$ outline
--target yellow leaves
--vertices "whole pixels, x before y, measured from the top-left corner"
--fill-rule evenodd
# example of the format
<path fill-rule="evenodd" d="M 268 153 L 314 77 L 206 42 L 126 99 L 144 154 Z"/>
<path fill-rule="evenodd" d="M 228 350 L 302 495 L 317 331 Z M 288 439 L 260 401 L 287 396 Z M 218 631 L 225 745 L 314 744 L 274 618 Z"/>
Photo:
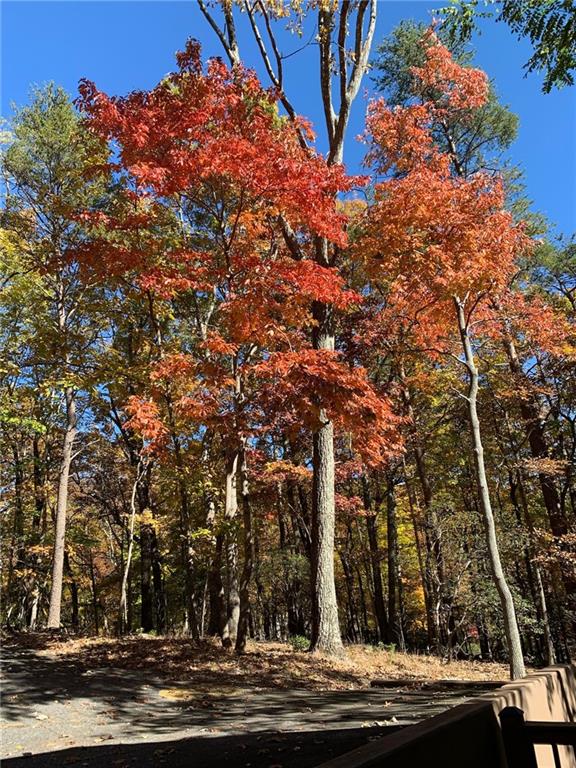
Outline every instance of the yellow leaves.
<path fill-rule="evenodd" d="M 190 533 L 190 539 L 193 541 L 209 540 L 210 541 L 214 539 L 213 531 L 208 528 L 197 528 Z"/>
<path fill-rule="evenodd" d="M 141 526 L 149 526 L 157 532 L 158 528 L 158 524 L 155 518 L 151 509 L 147 508 L 137 515 L 137 519 Z"/>

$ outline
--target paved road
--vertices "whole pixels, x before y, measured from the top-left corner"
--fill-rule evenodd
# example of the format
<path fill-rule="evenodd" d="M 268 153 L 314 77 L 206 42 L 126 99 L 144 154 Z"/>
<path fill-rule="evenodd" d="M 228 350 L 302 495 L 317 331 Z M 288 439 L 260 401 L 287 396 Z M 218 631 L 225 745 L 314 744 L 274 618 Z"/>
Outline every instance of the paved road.
<path fill-rule="evenodd" d="M 311 768 L 332 757 L 442 711 L 478 694 L 478 690 L 445 692 L 370 689 L 332 692 L 200 687 L 147 675 L 141 670 L 131 672 L 111 668 L 88 671 L 70 660 L 42 656 L 31 650 L 8 645 L 4 648 L 2 716 L 3 736 L 1 754 L 4 768 L 59 768 L 70 765 L 92 768 L 165 768 L 214 768 L 228 765 L 253 768 Z"/>

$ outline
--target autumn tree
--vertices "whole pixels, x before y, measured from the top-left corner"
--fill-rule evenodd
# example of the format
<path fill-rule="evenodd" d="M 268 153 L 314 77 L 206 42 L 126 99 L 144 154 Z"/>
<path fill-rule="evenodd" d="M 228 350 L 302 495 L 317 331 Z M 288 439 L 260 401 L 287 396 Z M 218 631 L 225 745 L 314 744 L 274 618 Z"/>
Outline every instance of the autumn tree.
<path fill-rule="evenodd" d="M 285 55 L 278 40 L 278 25 L 291 23 L 293 28 L 301 29 L 302 19 L 312 19 L 317 25 L 319 58 L 318 74 L 328 147 L 327 162 L 329 166 L 343 162 L 345 140 L 352 107 L 367 67 L 376 23 L 377 0 L 359 0 L 340 4 L 329 2 L 300 2 L 296 3 L 242 0 L 236 3 L 220 2 L 213 5 L 199 2 L 200 9 L 219 39 L 233 67 L 244 61 L 237 33 L 235 7 L 245 13 L 263 65 L 290 120 L 297 125 L 297 112 L 291 95 L 286 91 L 284 79 Z M 327 419 L 322 419 L 320 428 L 314 430 L 312 458 L 314 470 L 312 514 L 313 558 L 312 600 L 313 610 L 311 649 L 327 653 L 341 654 L 342 650 L 333 569 L 334 549 L 335 501 L 334 481 L 335 469 L 333 424 Z M 314 321 L 312 340 L 315 349 L 332 351 L 335 347 L 335 327 L 333 311 L 329 303 L 316 302 L 313 309 Z M 315 260 L 320 266 L 330 267 L 339 265 L 339 249 L 321 236 L 315 243 Z M 288 233 L 291 253 L 297 259 L 303 258 L 297 243 Z M 307 142 L 306 136 L 301 130 L 298 137 L 304 147 Z"/>
<path fill-rule="evenodd" d="M 86 313 L 86 304 L 95 297 L 94 285 L 80 281 L 77 264 L 66 255 L 83 240 L 82 226 L 70 220 L 69 212 L 92 204 L 105 193 L 99 177 L 88 178 L 86 172 L 101 155 L 101 145 L 85 132 L 69 99 L 62 89 L 50 85 L 34 93 L 33 103 L 17 112 L 12 122 L 13 139 L 4 155 L 3 166 L 7 189 L 6 203 L 3 213 L 3 224 L 17 240 L 17 246 L 22 252 L 23 269 L 35 272 L 41 280 L 47 323 L 39 329 L 34 344 L 36 349 L 42 349 L 43 360 L 50 370 L 46 372 L 55 391 L 61 393 L 64 425 L 57 482 L 57 497 L 50 605 L 47 627 L 57 629 L 60 625 L 62 584 L 64 568 L 69 479 L 79 418 L 77 394 L 82 382 L 82 359 L 91 337 L 98 330 Z"/>
<path fill-rule="evenodd" d="M 366 227 L 359 245 L 369 265 L 392 281 L 390 290 L 402 300 L 408 299 L 420 316 L 418 323 L 420 332 L 433 334 L 427 346 L 433 350 L 454 355 L 465 368 L 468 384 L 466 399 L 480 506 L 483 516 L 492 575 L 500 598 L 508 644 L 511 675 L 516 678 L 524 674 L 521 644 L 512 595 L 501 565 L 491 500 L 487 480 L 477 402 L 480 379 L 473 344 L 473 328 L 491 323 L 489 297 L 508 291 L 517 258 L 527 246 L 525 236 L 503 209 L 504 197 L 501 183 L 480 173 L 469 179 L 453 175 L 450 165 L 451 157 L 435 147 L 430 126 L 445 114 L 472 109 L 485 103 L 487 88 L 485 76 L 479 70 L 463 69 L 453 61 L 447 49 L 429 35 L 425 66 L 413 69 L 423 92 L 431 88 L 441 93 L 443 97 L 432 103 L 422 99 L 391 111 L 383 102 L 373 103 L 368 119 L 371 144 L 369 159 L 381 174 L 395 170 L 395 175 L 377 185 L 375 202 L 368 213 Z M 457 331 L 461 352 L 457 356 L 450 343 L 451 328 Z"/>
<path fill-rule="evenodd" d="M 259 421 L 253 365 L 260 359 L 257 377 L 284 375 L 284 407 L 303 407 L 315 435 L 323 422 L 322 412 L 336 396 L 353 395 L 349 405 L 380 419 L 382 408 L 360 369 L 352 373 L 332 349 L 308 349 L 302 332 L 314 322 L 315 307 L 327 302 L 340 308 L 360 298 L 347 290 L 334 268 L 315 260 L 318 239 L 344 246 L 343 218 L 334 205 L 335 192 L 349 187 L 340 166 L 331 166 L 298 140 L 306 124 L 281 118 L 275 109 L 276 95 L 263 90 L 252 73 L 212 61 L 204 73 L 197 45 L 192 44 L 178 57 L 180 69 L 148 94 L 135 93 L 123 99 L 109 98 L 84 82 L 80 102 L 93 130 L 119 147 L 120 168 L 127 183 L 126 206 L 121 215 L 87 212 L 84 216 L 94 229 L 94 241 L 75 255 L 94 267 L 97 258 L 117 270 L 135 270 L 142 287 L 166 299 L 188 291 L 203 308 L 199 315 L 197 346 L 193 354 L 162 355 L 152 376 L 158 391 L 164 382 L 183 380 L 181 397 L 173 405 L 176 413 L 220 439 L 226 459 L 224 504 L 227 535 L 228 610 L 222 633 L 226 646 L 235 638 L 238 619 L 242 621 L 235 647 L 243 651 L 247 628 L 247 588 L 237 598 L 236 551 L 237 477 L 241 477 L 245 539 L 244 566 L 251 560 L 249 497 L 246 465 L 252 436 Z M 148 439 L 160 447 L 167 441 L 166 427 L 154 422 L 155 409 L 144 401 L 133 403 L 132 428 L 145 428 Z M 149 237 L 153 220 L 159 232 L 168 219 L 160 237 Z M 120 239 L 103 235 L 102 229 L 121 232 Z M 249 565 L 242 580 L 250 581 Z"/>

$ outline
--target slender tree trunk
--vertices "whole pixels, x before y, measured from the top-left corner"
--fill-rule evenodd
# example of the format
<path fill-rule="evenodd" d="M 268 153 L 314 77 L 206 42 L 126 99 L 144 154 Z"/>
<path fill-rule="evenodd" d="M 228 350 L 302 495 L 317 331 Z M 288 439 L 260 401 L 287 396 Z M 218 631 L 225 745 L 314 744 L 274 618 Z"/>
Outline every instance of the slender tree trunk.
<path fill-rule="evenodd" d="M 141 628 L 144 633 L 151 632 L 154 628 L 154 607 L 152 573 L 152 538 L 153 528 L 151 523 L 147 522 L 142 522 L 140 528 L 140 574 L 141 596 Z"/>
<path fill-rule="evenodd" d="M 389 478 L 387 483 L 386 494 L 387 524 L 388 583 L 388 597 L 389 637 L 399 649 L 403 644 L 403 640 L 400 613 L 399 599 L 400 595 L 399 574 L 399 560 L 395 492 L 393 479 Z"/>
<path fill-rule="evenodd" d="M 34 513 L 32 519 L 32 534 L 31 541 L 33 546 L 38 546 L 42 540 L 41 524 L 46 512 L 46 494 L 44 489 L 41 454 L 38 435 L 35 434 L 32 441 L 33 454 Z M 31 574 L 29 584 L 29 603 L 27 623 L 30 630 L 34 630 L 36 626 L 40 596 L 40 591 L 38 567 L 38 556 L 35 554 L 30 557 L 30 564 Z"/>
<path fill-rule="evenodd" d="M 241 654 L 245 652 L 249 628 L 250 608 L 250 586 L 254 563 L 254 554 L 251 505 L 249 493 L 248 471 L 246 451 L 246 446 L 244 442 L 240 455 L 241 498 L 243 518 L 243 532 L 244 556 L 243 567 L 240 582 L 240 607 L 238 629 L 235 648 L 237 654 Z"/>
<path fill-rule="evenodd" d="M 94 631 L 97 637 L 100 629 L 99 620 L 99 607 L 95 573 L 93 557 L 90 551 L 89 563 L 90 569 L 90 575 L 92 591 L 93 616 L 94 620 Z"/>
<path fill-rule="evenodd" d="M 549 458 L 549 452 L 539 406 L 536 400 L 520 397 L 518 402 L 532 456 L 535 460 Z M 540 472 L 538 476 L 544 503 L 548 516 L 551 530 L 554 536 L 561 536 L 568 532 L 568 524 L 561 504 L 561 500 L 553 478 L 548 474 Z M 510 368 L 513 374 L 520 379 L 526 379 L 513 340 L 509 337 L 505 343 Z"/>
<path fill-rule="evenodd" d="M 388 619 L 385 606 L 382 582 L 381 561 L 381 555 L 378 543 L 377 525 L 379 509 L 379 493 L 373 506 L 370 494 L 369 481 L 364 475 L 362 479 L 364 498 L 364 504 L 367 514 L 365 518 L 368 537 L 373 585 L 374 609 L 380 642 L 386 642 L 388 635 Z"/>
<path fill-rule="evenodd" d="M 211 562 L 208 583 L 210 614 L 208 629 L 208 633 L 212 636 L 218 635 L 222 638 L 224 632 L 226 621 L 225 592 L 222 577 L 222 567 L 224 543 L 224 537 L 222 533 L 216 533 L 215 542 L 214 554 Z"/>
<path fill-rule="evenodd" d="M 499 596 L 503 614 L 505 632 L 507 641 L 511 680 L 525 676 L 525 670 L 520 637 L 513 598 L 502 568 L 485 467 L 480 425 L 477 408 L 477 399 L 479 384 L 479 378 L 468 330 L 468 325 L 465 314 L 464 303 L 456 297 L 454 298 L 459 330 L 469 381 L 467 402 L 473 449 L 474 462 L 480 507 L 483 517 L 490 567 L 495 586 Z"/>
<path fill-rule="evenodd" d="M 414 432 L 412 436 L 414 460 L 422 494 L 425 517 L 424 525 L 425 559 L 425 595 L 427 592 L 427 613 L 428 631 L 431 643 L 438 655 L 442 655 L 444 644 L 447 638 L 447 632 L 444 620 L 445 602 L 444 587 L 444 568 L 440 526 L 433 500 L 433 492 L 427 470 L 424 451 L 418 440 L 418 435 Z M 404 368 L 400 365 L 399 375 L 402 386 L 402 394 L 407 413 L 411 423 L 415 423 L 412 396 L 409 388 L 406 384 Z"/>
<path fill-rule="evenodd" d="M 416 549 L 419 567 L 420 579 L 423 592 L 427 631 L 428 642 L 431 648 L 438 650 L 438 635 L 434 620 L 432 601 L 427 568 L 428 566 L 428 559 L 425 564 L 422 552 L 421 535 L 421 524 L 417 517 L 417 507 L 410 481 L 408 477 L 406 464 L 404 462 L 404 473 L 407 493 Z"/>
<path fill-rule="evenodd" d="M 520 470 L 517 470 L 517 485 L 525 524 L 528 529 L 530 541 L 527 547 L 527 553 L 533 575 L 536 607 L 543 631 L 544 657 L 546 665 L 552 665 L 556 663 L 555 652 L 544 585 L 540 568 L 536 560 L 536 551 L 533 543 L 534 529 L 522 476 Z"/>
<path fill-rule="evenodd" d="M 67 516 L 69 477 L 72 458 L 73 446 L 77 432 L 77 424 L 75 392 L 70 386 L 65 389 L 66 413 L 66 428 L 59 471 L 57 499 L 55 534 L 53 553 L 52 578 L 47 628 L 52 629 L 60 629 L 61 621 L 61 609 Z"/>
<path fill-rule="evenodd" d="M 24 510 L 22 492 L 24 480 L 24 473 L 18 443 L 14 442 L 12 446 L 14 475 L 14 510 L 11 540 L 10 544 L 6 590 L 7 602 L 24 607 L 25 594 L 22 578 L 22 571 L 25 565 L 24 534 Z M 25 620 L 25 610 L 19 609 L 16 624 L 21 625 Z M 15 571 L 19 573 L 16 581 L 16 589 L 13 590 L 14 575 Z"/>
<path fill-rule="evenodd" d="M 180 504 L 180 532 L 181 550 L 180 554 L 182 567 L 184 572 L 185 600 L 185 627 L 193 640 L 198 640 L 200 636 L 197 613 L 195 561 L 195 553 L 191 533 L 191 515 L 190 504 L 184 469 L 184 463 L 180 441 L 175 429 L 171 398 L 167 394 L 166 399 L 168 408 L 169 422 L 178 478 L 177 482 Z M 204 455 L 202 464 L 206 464 Z"/>
<path fill-rule="evenodd" d="M 121 635 L 129 628 L 128 615 L 128 583 L 133 553 L 134 541 L 134 534 L 136 514 L 136 498 L 138 486 L 140 480 L 141 464 L 137 464 L 136 475 L 132 489 L 130 507 L 130 515 L 128 529 L 128 548 L 122 576 L 119 615 L 119 631 Z"/>
<path fill-rule="evenodd" d="M 74 574 L 71 565 L 68 552 L 65 550 L 64 561 L 64 570 L 67 577 L 70 591 L 71 603 L 71 625 L 75 632 L 77 632 L 79 628 L 79 606 L 78 585 L 74 577 Z"/>
<path fill-rule="evenodd" d="M 155 627 L 158 634 L 163 634 L 166 629 L 166 597 L 164 587 L 164 581 L 162 571 L 162 563 L 157 533 L 153 525 L 151 533 L 151 552 L 152 574 L 154 601 Z"/>
<path fill-rule="evenodd" d="M 235 449 L 229 453 L 226 472 L 225 509 L 225 522 L 226 526 L 225 545 L 226 565 L 228 586 L 226 620 L 222 635 L 222 643 L 224 647 L 231 648 L 236 638 L 239 618 L 240 606 L 238 579 L 238 549 L 236 528 L 237 524 L 237 482 L 239 451 Z"/>

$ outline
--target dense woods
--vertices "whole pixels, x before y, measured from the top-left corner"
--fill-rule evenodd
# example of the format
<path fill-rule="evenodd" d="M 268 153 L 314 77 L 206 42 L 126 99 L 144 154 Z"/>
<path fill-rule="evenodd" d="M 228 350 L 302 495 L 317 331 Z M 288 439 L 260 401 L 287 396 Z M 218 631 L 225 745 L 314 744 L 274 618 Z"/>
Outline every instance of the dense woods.
<path fill-rule="evenodd" d="M 523 194 L 522 170 L 509 165 L 506 153 L 519 127 L 461 39 L 407 22 L 372 48 L 376 2 L 362 2 L 317 5 L 318 75 L 326 118 L 327 156 L 315 150 L 313 131 L 285 90 L 274 25 L 283 22 L 283 3 L 247 3 L 237 21 L 252 30 L 271 88 L 243 64 L 231 4 L 201 6 L 228 59 L 205 61 L 198 43 L 189 40 L 173 71 L 148 92 L 110 96 L 85 79 L 74 102 L 55 84 L 36 89 L 29 104 L 17 110 L 3 138 L 0 418 L 2 453 L 3 625 L 12 629 L 59 629 L 98 634 L 157 633 L 220 638 L 223 646 L 244 653 L 248 638 L 286 640 L 322 653 L 343 654 L 346 643 L 370 643 L 445 657 L 508 661 L 513 678 L 524 674 L 524 665 L 568 660 L 576 642 L 576 347 L 576 247 L 570 237 L 557 237 Z M 369 104 L 363 137 L 366 153 L 364 176 L 349 176 L 343 164 L 348 119 L 371 54 L 376 97 Z"/>

